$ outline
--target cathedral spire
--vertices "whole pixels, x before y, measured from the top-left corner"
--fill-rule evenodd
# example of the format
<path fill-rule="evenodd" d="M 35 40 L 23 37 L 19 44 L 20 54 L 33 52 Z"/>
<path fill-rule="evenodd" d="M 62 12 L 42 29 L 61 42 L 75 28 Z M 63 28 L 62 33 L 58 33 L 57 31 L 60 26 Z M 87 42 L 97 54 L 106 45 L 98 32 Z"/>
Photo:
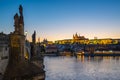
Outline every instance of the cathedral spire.
<path fill-rule="evenodd" d="M 79 39 L 81 37 L 79 33 Z"/>
<path fill-rule="evenodd" d="M 78 35 L 76 31 L 75 37 L 78 37 Z"/>
<path fill-rule="evenodd" d="M 74 33 L 73 35 L 73 40 L 74 38 Z"/>

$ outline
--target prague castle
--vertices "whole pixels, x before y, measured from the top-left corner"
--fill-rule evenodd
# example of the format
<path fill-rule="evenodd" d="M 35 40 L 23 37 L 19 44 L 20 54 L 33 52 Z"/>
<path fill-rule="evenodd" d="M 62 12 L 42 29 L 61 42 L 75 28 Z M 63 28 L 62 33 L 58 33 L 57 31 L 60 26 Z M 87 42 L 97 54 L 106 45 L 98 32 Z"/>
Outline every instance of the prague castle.
<path fill-rule="evenodd" d="M 75 44 L 73 43 L 82 44 L 116 44 L 120 43 L 120 39 L 113 39 L 109 38 L 101 39 L 94 38 L 96 39 L 90 39 L 86 38 L 83 36 L 81 36 L 76 33 L 77 34 L 74 34 L 72 39 L 68 39 L 60 40 L 55 41 L 56 44 Z"/>
<path fill-rule="evenodd" d="M 59 40 L 55 41 L 56 44 L 70 44 L 77 43 L 84 44 L 88 44 L 89 39 L 84 37 L 85 36 L 81 36 L 76 33 L 77 34 L 73 35 L 73 39 L 69 39 Z"/>
<path fill-rule="evenodd" d="M 78 36 L 77 32 L 74 36 L 73 34 L 73 39 L 76 40 L 82 40 L 87 39 L 83 36 L 78 35 L 80 36 Z"/>

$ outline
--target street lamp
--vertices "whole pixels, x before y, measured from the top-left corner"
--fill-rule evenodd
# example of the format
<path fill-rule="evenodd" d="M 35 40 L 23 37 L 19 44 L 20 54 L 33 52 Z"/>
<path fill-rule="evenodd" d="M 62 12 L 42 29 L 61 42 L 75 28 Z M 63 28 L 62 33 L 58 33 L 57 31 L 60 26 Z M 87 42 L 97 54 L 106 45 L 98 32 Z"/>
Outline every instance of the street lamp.
<path fill-rule="evenodd" d="M 25 37 L 27 41 L 27 31 L 25 31 Z"/>

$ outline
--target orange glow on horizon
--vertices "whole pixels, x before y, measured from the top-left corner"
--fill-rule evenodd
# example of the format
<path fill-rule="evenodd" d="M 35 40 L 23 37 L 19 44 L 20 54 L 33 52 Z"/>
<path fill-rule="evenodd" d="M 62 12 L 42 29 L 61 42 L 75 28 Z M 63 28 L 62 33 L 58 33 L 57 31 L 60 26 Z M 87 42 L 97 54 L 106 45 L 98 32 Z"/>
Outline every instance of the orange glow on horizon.
<path fill-rule="evenodd" d="M 40 37 L 40 43 L 41 42 L 45 39 L 47 39 L 49 41 L 53 41 L 53 42 L 57 40 L 71 39 L 73 38 L 73 35 L 69 35 L 71 36 L 59 36 L 61 37 L 57 36 L 56 37 L 54 36 L 47 36 L 47 38 Z M 90 35 L 85 35 L 85 38 L 91 39 L 95 39 L 93 38 L 96 37 L 99 39 L 111 38 L 112 39 L 120 39 L 120 35 L 114 35 L 116 36 L 111 35 L 113 36 L 104 35 L 104 37 L 100 35 L 96 36 L 92 35 L 88 36 Z M 27 41 L 28 39 L 31 43 L 32 41 L 32 40 L 31 36 L 27 36 Z M 38 42 L 38 39 L 39 37 L 36 37 L 36 42 Z"/>

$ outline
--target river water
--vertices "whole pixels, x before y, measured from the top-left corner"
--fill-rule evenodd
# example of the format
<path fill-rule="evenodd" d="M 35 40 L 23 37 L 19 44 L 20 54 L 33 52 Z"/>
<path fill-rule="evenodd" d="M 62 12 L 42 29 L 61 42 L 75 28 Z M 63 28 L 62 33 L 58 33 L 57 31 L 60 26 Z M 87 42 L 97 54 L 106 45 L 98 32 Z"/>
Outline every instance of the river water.
<path fill-rule="evenodd" d="M 44 80 L 120 80 L 120 57 L 88 57 L 80 56 L 76 57 L 64 56 L 60 56 L 54 57 L 56 56 L 52 57 L 47 56 L 45 57 L 44 58 L 44 62 L 46 74 L 46 79 Z"/>

